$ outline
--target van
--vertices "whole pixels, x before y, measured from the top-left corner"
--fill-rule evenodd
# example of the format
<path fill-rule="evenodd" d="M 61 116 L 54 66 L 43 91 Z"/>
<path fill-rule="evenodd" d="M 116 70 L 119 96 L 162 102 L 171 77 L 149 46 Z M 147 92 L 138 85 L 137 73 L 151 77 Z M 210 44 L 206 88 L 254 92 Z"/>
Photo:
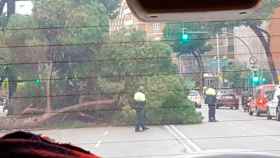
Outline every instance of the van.
<path fill-rule="evenodd" d="M 279 121 L 280 121 L 280 109 L 278 105 L 279 101 L 278 95 L 279 97 L 280 95 L 280 85 L 278 85 L 275 87 L 275 91 L 272 97 L 272 100 L 268 102 L 267 118 L 269 120 L 273 118 L 271 117 L 276 117 L 276 120 Z"/>

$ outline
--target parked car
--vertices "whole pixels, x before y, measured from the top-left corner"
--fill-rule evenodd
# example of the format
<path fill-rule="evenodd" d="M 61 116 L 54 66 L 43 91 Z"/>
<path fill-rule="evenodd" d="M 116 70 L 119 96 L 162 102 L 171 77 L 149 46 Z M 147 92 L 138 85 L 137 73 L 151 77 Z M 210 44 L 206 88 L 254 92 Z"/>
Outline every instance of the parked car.
<path fill-rule="evenodd" d="M 223 89 L 217 90 L 217 96 L 226 95 L 230 94 L 231 95 L 235 95 L 235 91 L 233 89 L 225 88 L 227 89 Z"/>
<path fill-rule="evenodd" d="M 190 101 L 194 102 L 196 107 L 199 108 L 201 108 L 202 104 L 202 97 L 199 92 L 195 90 L 191 90 L 189 93 L 188 98 Z"/>
<path fill-rule="evenodd" d="M 254 93 L 253 97 L 250 102 L 248 111 L 249 115 L 253 115 L 255 112 L 256 116 L 261 116 L 259 115 L 263 113 L 267 114 L 268 106 L 268 102 L 272 100 L 273 93 L 275 92 L 275 88 L 276 86 L 272 84 L 268 84 L 266 85 L 262 85 L 256 88 L 255 92 Z"/>
<path fill-rule="evenodd" d="M 216 108 L 225 107 L 230 107 L 231 109 L 236 108 L 234 109 L 239 109 L 239 101 L 237 97 L 235 96 L 237 95 L 231 94 L 221 94 L 223 95 L 218 95 L 217 98 Z"/>
<path fill-rule="evenodd" d="M 8 116 L 7 115 L 8 112 L 7 107 L 7 103 L 8 101 L 6 97 L 0 97 L 0 117 Z"/>
<path fill-rule="evenodd" d="M 268 103 L 267 118 L 268 119 L 270 120 L 271 119 L 274 117 L 276 117 L 276 120 L 279 121 L 280 121 L 280 108 L 278 104 L 279 102 L 279 98 L 277 97 L 280 97 L 280 85 L 278 85 L 277 87 L 276 85 L 275 91 L 272 96 L 272 101 L 271 99 Z"/>

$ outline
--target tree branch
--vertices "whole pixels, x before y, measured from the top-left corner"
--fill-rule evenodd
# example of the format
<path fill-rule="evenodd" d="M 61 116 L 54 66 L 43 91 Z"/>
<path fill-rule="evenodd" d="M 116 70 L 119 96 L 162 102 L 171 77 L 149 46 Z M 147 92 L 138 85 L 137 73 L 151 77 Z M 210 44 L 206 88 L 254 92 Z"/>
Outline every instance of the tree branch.
<path fill-rule="evenodd" d="M 41 126 L 49 120 L 55 117 L 55 116 L 67 114 L 71 113 L 84 111 L 103 110 L 109 110 L 113 108 L 114 102 L 113 100 L 98 100 L 100 101 L 95 101 L 87 102 L 80 104 L 70 106 L 57 110 L 52 111 L 54 112 L 48 113 L 44 113 L 43 115 L 25 118 L 23 119 L 18 118 L 14 120 L 10 119 L 8 119 L 8 121 L 1 122 L 0 128 L 11 129 L 18 129 L 31 128 Z M 25 113 L 27 116 L 33 112 L 41 112 L 36 110 L 34 111 L 32 110 L 28 112 L 30 113 Z"/>
<path fill-rule="evenodd" d="M 199 88 L 200 86 L 200 91 L 201 95 L 203 93 L 204 81 L 204 66 L 200 52 L 198 50 L 196 51 L 192 51 L 193 56 L 196 58 L 199 68 L 200 74 L 200 83 Z"/>

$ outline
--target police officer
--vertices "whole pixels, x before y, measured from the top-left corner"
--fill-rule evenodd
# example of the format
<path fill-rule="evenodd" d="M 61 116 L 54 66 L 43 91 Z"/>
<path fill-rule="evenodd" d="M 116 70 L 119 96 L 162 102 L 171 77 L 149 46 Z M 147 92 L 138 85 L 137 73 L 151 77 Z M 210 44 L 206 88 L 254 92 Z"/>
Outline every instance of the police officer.
<path fill-rule="evenodd" d="M 144 108 L 146 100 L 146 97 L 144 93 L 144 87 L 141 86 L 138 91 L 134 95 L 135 106 L 136 114 L 136 124 L 135 131 L 137 132 L 141 131 L 140 130 L 141 127 L 143 131 L 148 129 L 145 125 L 145 113 Z"/>
<path fill-rule="evenodd" d="M 208 112 L 209 122 L 217 122 L 215 114 L 216 114 L 216 90 L 213 88 L 207 88 L 206 92 L 205 92 L 206 94 L 205 103 L 208 104 Z"/>

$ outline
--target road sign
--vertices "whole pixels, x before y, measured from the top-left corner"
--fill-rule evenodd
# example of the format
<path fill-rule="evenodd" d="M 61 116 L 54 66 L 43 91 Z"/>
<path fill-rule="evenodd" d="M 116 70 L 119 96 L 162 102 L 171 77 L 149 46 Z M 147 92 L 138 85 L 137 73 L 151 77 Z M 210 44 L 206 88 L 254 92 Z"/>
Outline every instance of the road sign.
<path fill-rule="evenodd" d="M 257 62 L 257 58 L 255 56 L 251 56 L 249 59 L 249 63 L 252 64 L 256 64 Z"/>

